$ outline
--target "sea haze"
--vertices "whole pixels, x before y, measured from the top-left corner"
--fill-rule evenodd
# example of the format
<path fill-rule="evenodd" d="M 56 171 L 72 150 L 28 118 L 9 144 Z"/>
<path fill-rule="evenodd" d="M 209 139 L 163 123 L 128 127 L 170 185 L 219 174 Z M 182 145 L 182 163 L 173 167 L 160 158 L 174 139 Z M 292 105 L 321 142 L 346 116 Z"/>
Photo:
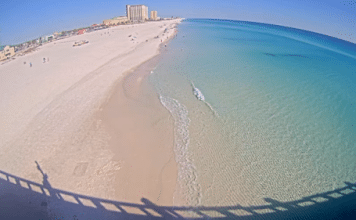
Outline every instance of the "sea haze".
<path fill-rule="evenodd" d="M 356 45 L 351 43 L 327 36 L 301 30 L 272 25 L 238 21 L 193 19 L 186 19 L 179 27 L 178 35 L 167 47 L 162 60 L 150 76 L 150 81 L 156 89 L 164 106 L 170 111 L 175 121 L 175 148 L 176 158 L 179 168 L 179 176 L 175 198 L 177 202 L 184 200 L 186 205 L 222 206 L 235 205 L 247 206 L 268 204 L 266 198 L 282 202 L 292 201 L 345 186 L 345 182 L 356 182 L 356 156 Z M 196 98 L 195 87 L 203 94 L 204 100 Z"/>

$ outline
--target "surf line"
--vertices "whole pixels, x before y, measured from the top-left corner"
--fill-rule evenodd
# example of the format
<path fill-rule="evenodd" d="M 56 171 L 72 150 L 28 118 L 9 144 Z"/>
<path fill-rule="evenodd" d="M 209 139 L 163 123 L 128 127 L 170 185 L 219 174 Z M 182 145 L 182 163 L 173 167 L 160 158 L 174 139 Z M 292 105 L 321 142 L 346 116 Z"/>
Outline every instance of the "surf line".
<path fill-rule="evenodd" d="M 206 101 L 205 102 L 205 98 L 202 92 L 196 87 L 195 86 L 193 82 L 194 81 L 191 81 L 191 85 L 193 90 L 193 93 L 199 101 L 201 101 L 212 111 L 215 116 L 219 117 L 218 113 L 214 110 L 212 106 Z"/>

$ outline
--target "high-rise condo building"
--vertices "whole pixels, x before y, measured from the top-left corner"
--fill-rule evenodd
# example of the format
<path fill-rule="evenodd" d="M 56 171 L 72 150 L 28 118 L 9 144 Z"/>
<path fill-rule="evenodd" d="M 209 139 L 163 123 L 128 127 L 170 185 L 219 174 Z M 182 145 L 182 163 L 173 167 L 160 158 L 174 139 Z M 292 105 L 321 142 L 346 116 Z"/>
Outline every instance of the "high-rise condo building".
<path fill-rule="evenodd" d="M 153 20 L 157 20 L 157 11 L 151 11 L 150 15 L 150 19 Z"/>
<path fill-rule="evenodd" d="M 126 12 L 128 20 L 135 22 L 143 21 L 148 20 L 148 7 L 144 5 L 126 5 Z"/>

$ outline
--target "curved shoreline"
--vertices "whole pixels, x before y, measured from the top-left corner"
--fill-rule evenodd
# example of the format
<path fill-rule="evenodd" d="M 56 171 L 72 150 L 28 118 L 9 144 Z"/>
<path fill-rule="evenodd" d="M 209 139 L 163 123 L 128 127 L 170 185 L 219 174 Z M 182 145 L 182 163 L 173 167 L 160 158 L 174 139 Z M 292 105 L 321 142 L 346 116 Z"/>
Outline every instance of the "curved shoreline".
<path fill-rule="evenodd" d="M 173 120 L 168 112 L 161 104 L 153 87 L 148 83 L 148 77 L 151 71 L 160 59 L 160 55 L 158 55 L 142 64 L 136 69 L 126 75 L 115 87 L 113 94 L 110 98 L 107 103 L 103 105 L 101 114 L 99 116 L 111 137 L 109 144 L 110 149 L 115 155 L 113 160 L 118 161 L 121 165 L 120 171 L 115 174 L 115 182 L 114 186 L 116 199 L 129 202 L 139 203 L 142 197 L 148 198 L 156 204 L 161 205 L 173 205 L 173 193 L 175 189 L 177 177 L 177 170 L 173 148 L 174 147 Z"/>

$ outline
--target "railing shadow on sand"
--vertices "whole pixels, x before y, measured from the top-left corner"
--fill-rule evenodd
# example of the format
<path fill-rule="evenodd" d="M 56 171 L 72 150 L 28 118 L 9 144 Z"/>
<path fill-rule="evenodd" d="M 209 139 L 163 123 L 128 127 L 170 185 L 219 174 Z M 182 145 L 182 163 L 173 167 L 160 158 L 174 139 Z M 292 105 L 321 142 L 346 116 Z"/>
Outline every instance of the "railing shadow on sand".
<path fill-rule="evenodd" d="M 48 176 L 42 170 L 36 161 L 38 170 L 43 174 L 43 184 L 39 184 L 10 174 L 0 170 L 0 219 L 69 219 L 73 220 L 86 219 L 199 219 L 306 219 L 356 219 L 356 184 L 345 182 L 346 186 L 335 190 L 313 195 L 295 201 L 281 202 L 268 198 L 264 198 L 268 205 L 252 206 L 246 207 L 238 205 L 232 206 L 191 207 L 171 206 L 159 206 L 145 198 L 141 199 L 142 204 L 137 204 L 110 200 L 92 197 L 52 188 L 48 180 Z"/>

